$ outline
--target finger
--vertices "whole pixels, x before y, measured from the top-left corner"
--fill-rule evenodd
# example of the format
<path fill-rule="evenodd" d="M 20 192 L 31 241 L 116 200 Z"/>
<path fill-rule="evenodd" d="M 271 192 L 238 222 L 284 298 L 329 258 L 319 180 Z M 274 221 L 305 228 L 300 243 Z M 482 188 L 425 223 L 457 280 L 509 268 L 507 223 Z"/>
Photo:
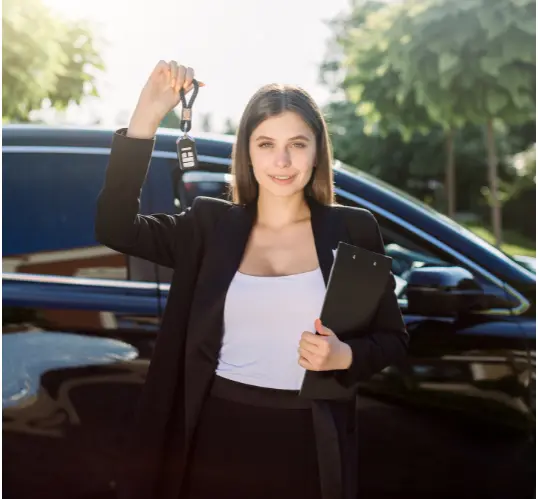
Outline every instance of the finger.
<path fill-rule="evenodd" d="M 310 362 L 309 362 L 307 358 L 303 357 L 300 357 L 298 362 L 300 366 L 308 370 L 313 371 L 319 371 L 319 369 L 314 365 Z"/>
<path fill-rule="evenodd" d="M 174 89 L 177 78 L 177 73 L 178 67 L 177 62 L 172 60 L 173 61 L 169 61 L 168 65 L 169 65 L 170 76 L 169 83 L 172 88 Z"/>
<path fill-rule="evenodd" d="M 299 346 L 298 351 L 301 355 L 304 351 L 311 353 L 312 354 L 319 354 L 319 348 L 315 345 L 310 344 L 305 342 L 300 342 L 300 346 Z"/>
<path fill-rule="evenodd" d="M 325 337 L 311 333 L 307 331 L 301 335 L 301 340 L 299 341 L 304 341 L 309 344 L 313 345 L 320 348 L 323 347 L 324 343 L 327 341 Z"/>
<path fill-rule="evenodd" d="M 193 85 L 194 73 L 194 69 L 191 67 L 187 67 L 186 71 L 184 87 L 186 92 L 190 91 Z"/>
<path fill-rule="evenodd" d="M 313 366 L 303 357 L 300 357 L 298 361 L 298 364 L 302 367 L 308 370 L 315 370 Z"/>
<path fill-rule="evenodd" d="M 301 335 L 301 339 L 309 341 L 317 338 L 317 336 L 316 334 L 309 331 L 304 331 Z"/>
<path fill-rule="evenodd" d="M 170 64 L 163 60 L 160 60 L 156 65 L 154 69 L 151 74 L 149 79 L 154 80 L 159 82 L 163 82 L 167 85 L 171 84 L 170 83 Z"/>
<path fill-rule="evenodd" d="M 187 71 L 186 67 L 182 65 L 179 65 L 178 70 L 178 76 L 175 88 L 175 89 L 178 93 L 180 89 L 184 87 L 186 75 L 186 71 Z"/>
<path fill-rule="evenodd" d="M 314 323 L 316 331 L 321 335 L 326 336 L 330 336 L 334 335 L 334 332 L 328 328 L 324 326 L 323 325 L 320 319 L 318 318 Z"/>
<path fill-rule="evenodd" d="M 330 347 L 328 343 L 324 343 L 321 345 L 316 345 L 308 344 L 299 346 L 299 355 L 307 354 L 311 356 L 315 356 L 318 361 L 323 362 L 330 356 Z"/>
<path fill-rule="evenodd" d="M 307 360 L 311 365 L 316 366 L 316 367 L 321 365 L 322 364 L 324 359 L 319 355 L 318 354 L 309 352 L 303 349 L 301 349 L 300 353 L 300 357 L 301 357 Z"/>
<path fill-rule="evenodd" d="M 169 72 L 170 66 L 166 61 L 162 60 L 160 60 L 156 65 L 153 71 L 156 74 Z"/>

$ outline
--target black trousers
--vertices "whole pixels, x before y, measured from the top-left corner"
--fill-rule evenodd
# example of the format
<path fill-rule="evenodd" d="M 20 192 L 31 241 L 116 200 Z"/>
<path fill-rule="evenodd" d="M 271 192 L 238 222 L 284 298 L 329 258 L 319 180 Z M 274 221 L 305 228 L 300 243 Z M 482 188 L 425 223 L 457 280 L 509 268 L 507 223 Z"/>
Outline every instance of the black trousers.
<path fill-rule="evenodd" d="M 196 432 L 188 466 L 184 489 L 179 499 L 321 499 L 319 475 L 311 411 L 307 402 L 298 398 L 298 392 L 255 387 L 216 377 L 210 394 L 204 406 Z"/>

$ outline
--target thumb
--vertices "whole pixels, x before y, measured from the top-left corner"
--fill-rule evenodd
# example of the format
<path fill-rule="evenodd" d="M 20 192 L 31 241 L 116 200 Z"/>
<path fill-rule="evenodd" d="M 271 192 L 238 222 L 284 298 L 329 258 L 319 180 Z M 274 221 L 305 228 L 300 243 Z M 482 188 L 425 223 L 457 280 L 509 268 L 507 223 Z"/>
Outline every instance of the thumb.
<path fill-rule="evenodd" d="M 324 326 L 323 325 L 320 319 L 318 318 L 314 323 L 316 331 L 321 335 L 326 336 L 332 336 L 335 334 L 330 329 Z"/>

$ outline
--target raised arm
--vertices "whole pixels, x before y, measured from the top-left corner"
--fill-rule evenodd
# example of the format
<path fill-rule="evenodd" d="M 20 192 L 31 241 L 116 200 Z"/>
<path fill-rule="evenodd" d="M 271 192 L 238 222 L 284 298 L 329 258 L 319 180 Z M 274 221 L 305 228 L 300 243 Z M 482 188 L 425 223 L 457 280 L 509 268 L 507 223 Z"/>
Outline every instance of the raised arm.
<path fill-rule="evenodd" d="M 174 61 L 167 63 L 161 60 L 152 72 L 142 91 L 128 128 L 120 130 L 114 135 L 110 157 L 103 188 L 98 198 L 95 222 L 95 235 L 99 242 L 119 252 L 138 257 L 169 267 L 175 267 L 176 243 L 193 243 L 199 236 L 192 209 L 188 209 L 179 215 L 156 214 L 152 215 L 139 215 L 141 190 L 149 167 L 157 129 L 164 116 L 179 103 L 179 92 L 182 87 L 188 92 L 192 88 L 193 70 L 179 65 Z"/>
<path fill-rule="evenodd" d="M 95 234 L 97 241 L 119 252 L 151 261 L 167 267 L 175 267 L 176 241 L 192 241 L 196 236 L 196 226 L 190 208 L 179 215 L 156 214 L 152 215 L 139 215 L 141 190 L 147 173 L 154 144 L 154 139 L 136 139 L 125 136 L 125 130 L 118 130 L 113 139 L 112 148 L 103 188 L 98 198 L 95 222 Z"/>

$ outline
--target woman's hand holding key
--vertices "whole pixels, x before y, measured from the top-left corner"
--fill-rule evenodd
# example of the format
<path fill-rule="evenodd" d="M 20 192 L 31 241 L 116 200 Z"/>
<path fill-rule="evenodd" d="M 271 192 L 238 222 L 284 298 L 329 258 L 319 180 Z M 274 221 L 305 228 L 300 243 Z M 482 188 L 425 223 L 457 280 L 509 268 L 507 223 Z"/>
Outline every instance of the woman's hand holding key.
<path fill-rule="evenodd" d="M 180 65 L 175 61 L 168 62 L 161 60 L 154 68 L 140 94 L 137 105 L 130 121 L 127 133 L 128 136 L 138 138 L 153 138 L 159 125 L 168 112 L 175 108 L 180 103 L 180 89 L 183 88 L 186 95 L 193 87 L 194 72 L 193 68 Z M 199 82 L 199 86 L 204 86 L 203 82 Z"/>

